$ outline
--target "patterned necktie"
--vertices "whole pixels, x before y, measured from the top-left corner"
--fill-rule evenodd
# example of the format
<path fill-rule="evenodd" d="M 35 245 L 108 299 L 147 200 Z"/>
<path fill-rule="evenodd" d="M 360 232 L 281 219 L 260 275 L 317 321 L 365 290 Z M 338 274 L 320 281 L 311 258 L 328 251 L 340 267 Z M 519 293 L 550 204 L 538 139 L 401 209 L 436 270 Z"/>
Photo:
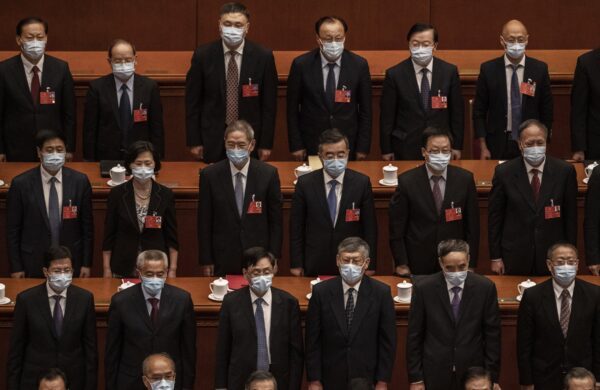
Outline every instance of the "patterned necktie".
<path fill-rule="evenodd" d="M 434 184 L 432 189 L 435 206 L 437 211 L 438 215 L 441 213 L 443 198 L 439 184 L 439 182 L 442 177 L 443 176 L 434 175 L 430 177 L 433 180 Z"/>
<path fill-rule="evenodd" d="M 158 303 L 159 305 L 159 299 L 155 298 L 148 298 L 148 302 L 151 304 L 151 308 L 150 317 L 153 324 L 155 327 L 157 324 L 158 316 L 159 312 L 159 308 Z"/>
<path fill-rule="evenodd" d="M 257 370 L 265 371 L 269 371 L 269 364 L 267 343 L 266 336 L 266 332 L 264 316 L 262 305 L 264 301 L 262 298 L 258 298 L 255 300 L 256 306 L 255 316 L 255 320 L 257 335 Z"/>
<path fill-rule="evenodd" d="M 513 71 L 511 81 L 511 87 L 510 91 L 511 101 L 511 134 L 513 140 L 518 141 L 518 130 L 521 123 L 521 97 L 518 78 L 517 71 L 519 65 L 511 65 Z"/>
<path fill-rule="evenodd" d="M 426 112 L 427 111 L 428 111 L 430 107 L 430 86 L 429 81 L 427 75 L 429 70 L 427 68 L 423 68 L 421 71 L 422 75 L 421 84 L 421 95 L 423 106 Z"/>
<path fill-rule="evenodd" d="M 563 289 L 561 296 L 560 324 L 562 332 L 566 339 L 569 325 L 570 314 L 571 312 L 570 295 L 568 289 Z"/>
<path fill-rule="evenodd" d="M 347 323 L 348 329 L 350 329 L 353 318 L 354 307 L 355 307 L 353 294 L 355 290 L 354 288 L 349 288 L 347 292 L 348 296 L 345 309 Z"/>
<path fill-rule="evenodd" d="M 119 115 L 122 133 L 122 138 L 121 143 L 123 148 L 128 148 L 128 135 L 132 120 L 131 103 L 129 97 L 127 84 L 122 84 L 121 89 L 122 93 L 121 94 L 119 106 Z"/>
<path fill-rule="evenodd" d="M 337 213 L 337 202 L 336 187 L 338 183 L 337 180 L 330 180 L 329 183 L 331 188 L 330 189 L 327 197 L 327 201 L 329 209 L 331 221 L 335 226 L 335 222 Z"/>
<path fill-rule="evenodd" d="M 48 204 L 48 213 L 50 228 L 51 238 L 51 242 L 53 246 L 58 246 L 60 242 L 60 233 L 61 217 L 59 209 L 59 204 L 58 195 L 55 184 L 57 181 L 57 177 L 52 177 L 50 180 L 49 201 Z"/>
<path fill-rule="evenodd" d="M 458 320 L 460 305 L 461 299 L 459 294 L 462 289 L 458 286 L 456 286 L 451 288 L 452 294 L 453 292 L 453 297 L 451 303 L 452 310 L 455 322 Z"/>
<path fill-rule="evenodd" d="M 531 185 L 533 193 L 534 202 L 538 203 L 537 202 L 539 197 L 540 186 L 541 186 L 540 180 L 538 175 L 539 171 L 538 169 L 532 169 L 531 172 L 532 174 Z"/>
<path fill-rule="evenodd" d="M 230 58 L 228 64 L 226 76 L 226 124 L 228 125 L 238 119 L 239 115 L 238 110 L 238 95 L 239 77 L 238 68 L 236 60 L 236 51 L 228 51 Z"/>
<path fill-rule="evenodd" d="M 31 94 L 34 106 L 37 106 L 39 103 L 40 88 L 39 69 L 36 65 L 32 69 L 33 77 L 32 75 L 31 86 Z"/>
<path fill-rule="evenodd" d="M 336 84 L 335 79 L 335 73 L 334 68 L 335 70 L 336 63 L 328 63 L 327 65 L 329 69 L 326 82 L 326 88 L 325 92 L 327 104 L 329 111 L 332 112 L 334 107 L 335 97 Z"/>
<path fill-rule="evenodd" d="M 243 212 L 243 203 L 244 197 L 243 180 L 242 182 L 243 175 L 241 172 L 237 172 L 235 176 L 235 186 L 234 190 L 235 198 L 239 216 L 241 217 Z"/>
<path fill-rule="evenodd" d="M 62 308 L 60 305 L 60 301 L 62 297 L 61 295 L 55 295 L 51 297 L 56 300 L 55 301 L 55 302 L 53 310 L 53 320 L 56 333 L 59 338 L 61 337 L 63 320 L 63 313 Z"/>

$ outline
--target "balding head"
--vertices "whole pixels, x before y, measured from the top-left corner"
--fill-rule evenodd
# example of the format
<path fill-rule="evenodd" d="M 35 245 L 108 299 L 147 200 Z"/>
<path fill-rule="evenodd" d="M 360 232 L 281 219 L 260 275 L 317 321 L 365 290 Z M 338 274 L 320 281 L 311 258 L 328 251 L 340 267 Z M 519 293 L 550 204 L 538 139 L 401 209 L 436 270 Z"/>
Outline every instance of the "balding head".
<path fill-rule="evenodd" d="M 174 361 L 165 353 L 159 353 L 148 356 L 143 362 L 143 382 L 147 389 L 151 389 L 154 382 L 159 382 L 163 380 L 170 381 L 175 381 L 176 372 Z"/>
<path fill-rule="evenodd" d="M 502 36 L 506 38 L 512 34 L 522 34 L 526 36 L 529 35 L 525 26 L 521 21 L 514 19 L 513 19 L 504 24 L 502 30 Z"/>
<path fill-rule="evenodd" d="M 528 41 L 528 33 L 524 24 L 517 20 L 510 20 L 503 26 L 500 38 L 500 44 L 505 50 L 508 57 L 513 64 L 519 64 L 523 58 Z"/>

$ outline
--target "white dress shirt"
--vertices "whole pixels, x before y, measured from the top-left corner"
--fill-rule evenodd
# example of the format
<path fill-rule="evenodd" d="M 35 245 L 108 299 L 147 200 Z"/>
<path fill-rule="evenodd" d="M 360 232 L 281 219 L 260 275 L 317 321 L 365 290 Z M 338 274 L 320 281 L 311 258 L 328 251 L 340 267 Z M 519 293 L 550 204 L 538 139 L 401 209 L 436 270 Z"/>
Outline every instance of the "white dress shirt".
<path fill-rule="evenodd" d="M 455 286 L 451 284 L 446 280 L 447 290 L 449 295 L 450 303 L 451 303 L 454 297 L 454 293 L 452 290 Z M 464 290 L 464 286 L 465 282 L 462 283 L 455 287 L 460 287 L 460 291 L 457 293 L 460 299 L 462 300 L 462 295 Z"/>
<path fill-rule="evenodd" d="M 156 296 L 152 296 L 146 292 L 142 285 L 141 290 L 142 288 L 142 290 L 147 309 L 149 315 L 150 315 L 152 310 L 152 306 L 148 299 L 153 298 L 155 298 L 159 300 L 159 301 L 157 305 L 159 311 L 160 309 L 160 301 L 162 292 L 162 288 Z"/>
<path fill-rule="evenodd" d="M 329 72 L 329 68 L 327 64 L 332 63 L 326 59 L 322 53 L 321 51 L 320 53 L 322 69 L 323 76 L 324 90 L 326 90 L 327 86 L 327 79 Z M 341 56 L 334 62 L 336 65 L 334 68 L 334 72 L 336 89 L 338 89 L 339 76 L 341 68 L 341 60 L 342 56 Z"/>
<path fill-rule="evenodd" d="M 554 280 L 552 282 L 554 291 L 557 310 L 559 322 L 560 322 L 560 317 L 562 302 L 561 294 L 565 288 L 561 286 Z M 569 292 L 570 297 L 569 299 L 571 310 L 572 308 L 572 302 L 574 290 L 575 281 L 569 286 L 566 288 Z"/>
<path fill-rule="evenodd" d="M 431 89 L 432 83 L 433 59 L 432 57 L 432 59 L 428 65 L 424 67 L 418 64 L 411 60 L 413 64 L 414 69 L 416 78 L 418 85 L 419 91 L 421 91 L 421 86 L 423 74 L 421 72 L 423 68 L 428 68 L 427 77 Z M 437 95 L 437 91 L 431 91 L 432 96 L 433 95 Z"/>
<path fill-rule="evenodd" d="M 54 314 L 55 299 L 52 296 L 59 295 L 62 297 L 59 303 L 64 317 L 66 307 L 67 291 L 68 288 L 64 289 L 61 293 L 58 293 L 53 290 L 48 283 L 47 281 L 46 284 L 48 298 L 50 309 L 51 316 L 55 315 Z"/>
<path fill-rule="evenodd" d="M 31 91 L 31 83 L 34 75 L 33 70 L 33 66 L 37 66 L 39 70 L 38 75 L 40 83 L 41 88 L 45 55 L 42 56 L 37 64 L 32 64 L 26 57 L 21 54 L 21 57 L 23 64 L 29 88 Z"/>
<path fill-rule="evenodd" d="M 528 175 L 529 183 L 531 183 L 533 176 L 532 170 L 537 168 L 538 172 L 538 177 L 540 182 L 540 186 L 541 186 L 544 167 L 545 165 L 545 158 L 544 161 L 537 167 L 535 167 L 531 166 L 524 158 L 524 161 L 526 169 Z"/>
<path fill-rule="evenodd" d="M 442 174 L 437 176 L 441 176 L 441 178 L 438 182 L 438 187 L 440 188 L 441 196 L 442 194 L 442 199 L 444 199 L 445 191 L 447 176 L 447 167 L 442 173 Z M 432 181 L 432 177 L 436 175 L 432 172 L 427 164 L 425 164 L 428 176 L 431 189 L 433 192 L 433 190 L 435 183 L 433 179 Z"/>
<path fill-rule="evenodd" d="M 245 40 L 243 40 L 239 47 L 234 50 L 235 54 L 236 52 L 235 59 L 237 65 L 238 75 L 238 81 L 239 79 L 241 70 L 243 51 L 245 44 Z M 225 74 L 226 77 L 227 73 L 229 63 L 230 58 L 231 60 L 231 56 L 229 53 L 230 49 L 222 42 L 224 52 Z M 240 83 L 245 84 L 248 80 L 240 80 Z"/>
<path fill-rule="evenodd" d="M 247 162 L 241 170 L 238 170 L 233 163 L 229 162 L 231 174 L 232 176 L 232 181 L 234 190 L 235 190 L 236 176 L 238 172 L 242 173 L 243 194 L 245 198 L 245 192 L 247 179 L 250 160 L 249 158 Z"/>
<path fill-rule="evenodd" d="M 272 293 L 270 287 L 268 290 L 262 297 L 264 301 L 262 304 L 264 321 L 265 325 L 265 332 L 267 347 L 269 362 L 271 364 L 270 343 L 271 314 L 272 308 Z M 256 314 L 256 308 L 257 306 L 256 301 L 259 297 L 250 289 L 250 293 L 253 310 L 253 313 Z"/>
<path fill-rule="evenodd" d="M 121 81 L 121 80 L 114 76 L 115 80 L 117 96 L 117 104 L 120 105 L 120 101 L 122 94 L 123 90 L 122 92 L 121 88 L 124 83 L 127 87 L 127 89 L 130 105 L 131 110 L 133 110 L 134 109 L 133 104 L 133 96 L 134 90 L 133 92 L 134 79 L 135 75 L 133 75 L 125 82 Z"/>
<path fill-rule="evenodd" d="M 335 188 L 336 194 L 336 216 L 335 221 L 336 223 L 339 213 L 339 207 L 341 199 L 342 194 L 343 178 L 344 180 L 345 170 L 335 179 L 338 183 Z M 331 188 L 330 181 L 334 179 L 323 169 L 325 189 L 326 200 Z"/>
<path fill-rule="evenodd" d="M 63 189 L 62 186 L 62 168 L 53 176 L 49 173 L 40 165 L 42 184 L 46 209 L 49 217 L 49 197 L 51 185 L 50 180 L 52 177 L 56 177 L 55 188 L 57 192 L 58 198 L 58 209 L 61 216 L 62 216 Z"/>
<path fill-rule="evenodd" d="M 511 88 L 512 76 L 513 72 L 512 63 L 505 53 L 504 59 L 506 79 L 507 93 L 507 131 L 518 131 L 518 129 L 512 129 L 512 123 L 511 100 Z M 523 82 L 524 75 L 525 59 L 525 54 L 519 63 L 516 71 L 519 85 Z"/>
<path fill-rule="evenodd" d="M 349 296 L 349 291 L 347 291 L 351 288 L 342 278 L 343 293 L 344 303 L 344 307 L 345 309 Z M 354 307 L 356 308 L 358 296 L 358 293 L 362 279 L 353 286 L 352 287 L 355 291 L 353 293 L 354 303 Z"/>

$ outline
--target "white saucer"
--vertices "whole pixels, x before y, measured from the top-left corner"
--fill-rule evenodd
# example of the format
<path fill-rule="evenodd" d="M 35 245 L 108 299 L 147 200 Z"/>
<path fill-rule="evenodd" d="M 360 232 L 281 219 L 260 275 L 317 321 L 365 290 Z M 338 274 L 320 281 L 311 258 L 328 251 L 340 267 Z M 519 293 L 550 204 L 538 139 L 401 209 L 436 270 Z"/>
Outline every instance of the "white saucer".
<path fill-rule="evenodd" d="M 312 295 L 312 293 L 308 293 L 306 296 L 307 299 L 310 300 Z"/>
<path fill-rule="evenodd" d="M 396 303 L 403 304 L 407 304 L 411 302 L 411 299 L 405 300 L 400 299 L 399 296 L 395 296 L 393 299 Z"/>
<path fill-rule="evenodd" d="M 214 295 L 211 292 L 208 296 L 209 300 L 211 300 L 217 302 L 222 302 L 223 300 L 223 298 L 219 298 Z"/>
<path fill-rule="evenodd" d="M 5 182 L 2 180 L 0 180 L 0 186 L 4 186 Z"/>
<path fill-rule="evenodd" d="M 379 185 L 380 184 L 384 186 L 392 186 L 394 187 L 398 185 L 397 179 L 396 182 L 392 184 L 392 183 L 385 182 L 384 179 L 380 179 L 379 181 Z"/>
<path fill-rule="evenodd" d="M 522 299 L 522 295 L 518 295 L 516 298 L 516 300 L 520 302 Z"/>
<path fill-rule="evenodd" d="M 115 187 L 124 183 L 128 181 L 126 179 L 125 181 L 121 183 L 117 183 L 113 182 L 113 180 L 111 179 L 107 181 L 107 185 L 111 187 Z"/>
<path fill-rule="evenodd" d="M 587 177 L 582 180 L 584 182 L 582 183 L 588 184 L 589 178 Z"/>
<path fill-rule="evenodd" d="M 3 297 L 5 298 L 0 299 L 0 305 L 5 305 L 11 303 L 11 299 L 7 297 Z"/>

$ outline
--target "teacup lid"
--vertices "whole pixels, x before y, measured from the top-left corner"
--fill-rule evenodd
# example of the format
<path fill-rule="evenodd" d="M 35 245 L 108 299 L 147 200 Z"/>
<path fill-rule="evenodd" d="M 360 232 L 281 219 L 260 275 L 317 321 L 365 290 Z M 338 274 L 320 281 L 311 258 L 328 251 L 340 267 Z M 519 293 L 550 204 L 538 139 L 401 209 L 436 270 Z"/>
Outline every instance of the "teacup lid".
<path fill-rule="evenodd" d="M 123 167 L 119 164 L 116 165 L 118 166 L 114 166 L 111 170 L 120 171 L 125 171 L 125 167 Z"/>
<path fill-rule="evenodd" d="M 301 171 L 312 171 L 312 168 L 308 165 L 305 164 L 307 163 L 303 163 L 302 165 L 297 167 L 296 170 Z"/>
<path fill-rule="evenodd" d="M 396 166 L 392 165 L 392 163 L 391 163 L 388 165 L 383 167 L 384 170 L 389 171 L 394 171 L 398 169 Z"/>
<path fill-rule="evenodd" d="M 527 280 L 520 283 L 520 285 L 524 286 L 525 287 L 531 287 L 536 285 L 536 283 L 535 282 L 530 280 L 531 279 L 527 279 Z"/>
<path fill-rule="evenodd" d="M 597 161 L 594 161 L 594 162 L 586 166 L 586 168 L 593 168 L 599 165 Z"/>
<path fill-rule="evenodd" d="M 410 283 L 405 280 L 401 281 L 403 282 L 397 284 L 397 287 L 402 288 L 408 288 L 412 287 L 412 283 Z"/>
<path fill-rule="evenodd" d="M 214 284 L 218 286 L 223 286 L 228 284 L 228 280 L 224 279 L 221 277 L 218 279 L 213 281 Z"/>
<path fill-rule="evenodd" d="M 321 280 L 318 276 L 316 279 L 311 280 L 311 283 L 317 283 L 321 282 Z"/>

